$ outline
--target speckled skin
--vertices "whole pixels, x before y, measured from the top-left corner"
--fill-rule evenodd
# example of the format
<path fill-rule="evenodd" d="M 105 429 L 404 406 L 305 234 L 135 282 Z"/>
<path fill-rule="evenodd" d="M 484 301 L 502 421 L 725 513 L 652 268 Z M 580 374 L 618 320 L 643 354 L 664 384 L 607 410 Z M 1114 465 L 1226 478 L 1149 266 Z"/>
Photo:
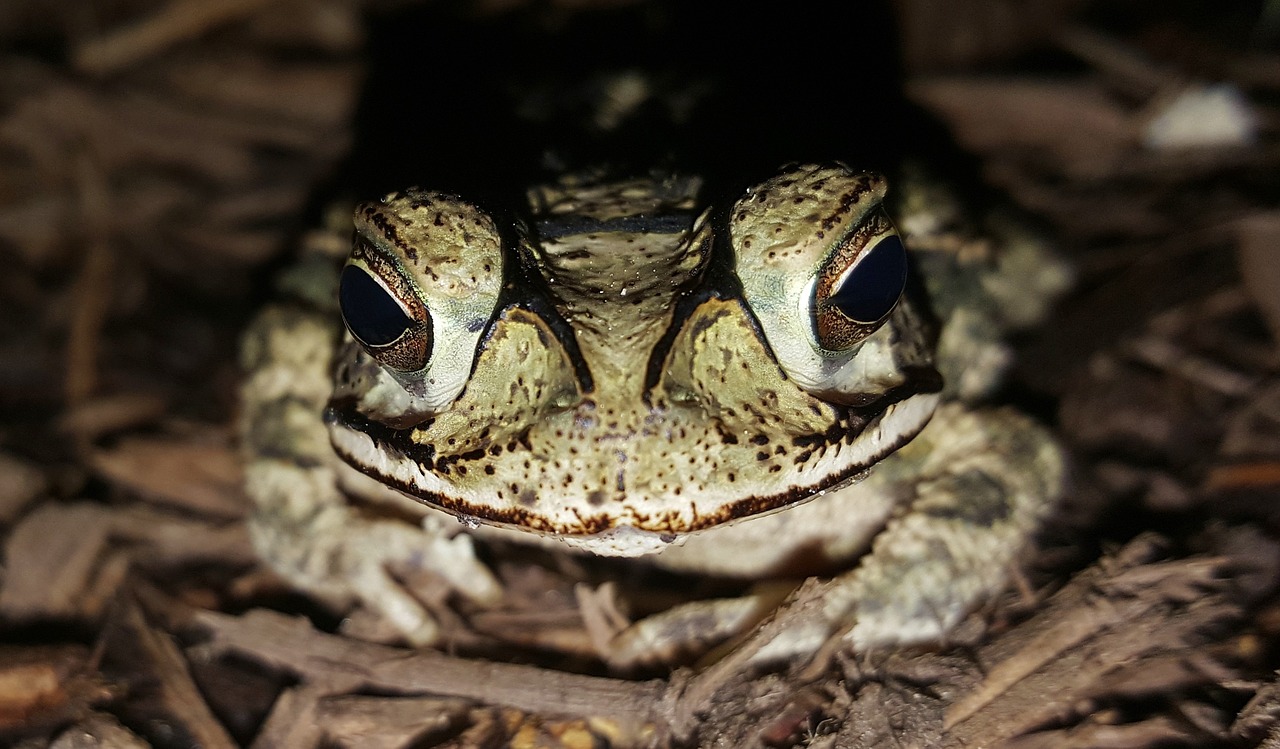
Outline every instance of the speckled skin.
<path fill-rule="evenodd" d="M 497 584 L 471 552 L 471 535 L 560 540 L 599 554 L 646 555 L 661 566 L 755 577 L 844 564 L 866 553 L 834 595 L 828 629 L 861 615 L 857 646 L 937 637 L 977 601 L 1003 585 L 1007 566 L 1062 487 L 1062 455 L 1045 433 L 1011 412 L 976 414 L 949 403 L 910 448 L 892 454 L 924 429 L 943 395 L 933 345 L 940 338 L 915 284 L 880 323 L 821 322 L 823 300 L 858 255 L 895 230 L 884 212 L 884 178 L 835 165 L 796 167 L 750 189 L 732 206 L 695 211 L 697 181 L 566 182 L 531 190 L 527 223 L 510 223 L 452 196 L 412 190 L 357 209 L 354 264 L 376 277 L 431 334 L 425 362 L 419 344 L 373 354 L 320 319 L 335 312 L 287 306 L 268 309 L 247 335 L 245 405 L 250 492 L 260 508 L 254 526 L 257 545 L 292 581 L 333 600 L 362 600 L 416 642 L 433 641 L 434 621 L 384 571 L 388 562 L 428 567 L 482 604 L 498 596 Z M 944 324 L 940 340 L 986 368 L 970 391 L 990 389 L 1007 359 L 999 334 L 1012 325 L 989 300 L 967 303 L 949 297 L 950 277 L 980 290 L 1005 270 L 1000 263 L 962 263 L 947 217 L 928 223 L 913 211 L 929 287 L 965 324 L 959 332 Z M 365 517 L 344 496 L 414 508 L 386 485 L 468 520 L 470 534 L 430 513 L 425 534 L 402 521 Z M 687 628 L 678 611 L 621 635 L 606 659 L 620 666 L 652 658 L 652 644 Z M 1063 278 L 1035 243 L 1013 247 L 1044 262 L 1011 264 L 1024 277 L 1011 284 L 1044 304 Z M 857 601 L 878 597 L 897 603 L 865 609 Z M 330 394 L 328 359 L 337 361 Z M 373 482 L 331 457 L 335 452 Z"/>
<path fill-rule="evenodd" d="M 716 233 L 710 211 L 695 219 L 689 197 L 652 183 L 625 183 L 575 197 L 570 211 L 552 201 L 533 215 L 534 231 L 515 234 L 507 273 L 546 293 L 530 299 L 519 291 L 500 301 L 491 279 L 501 264 L 491 251 L 499 240 L 485 212 L 448 196 L 412 191 L 358 209 L 356 263 L 378 267 L 390 290 L 407 287 L 408 304 L 430 308 L 438 342 L 452 329 L 475 330 L 474 363 L 463 355 L 404 374 L 353 342 L 342 352 L 329 420 L 336 449 L 348 462 L 382 481 L 452 513 L 565 538 L 593 552 L 631 555 L 656 550 L 686 534 L 782 507 L 831 487 L 872 465 L 918 433 L 932 412 L 939 380 L 932 366 L 932 332 L 919 299 L 906 296 L 884 323 L 864 326 L 855 343 L 836 351 L 816 348 L 810 307 L 815 294 L 805 291 L 817 271 L 819 294 L 831 295 L 828 267 L 846 268 L 878 237 L 895 231 L 883 213 L 884 179 L 838 167 L 802 169 L 761 184 L 734 206 L 729 231 Z M 396 388 L 431 394 L 438 381 L 452 382 L 475 370 L 455 401 L 431 408 L 385 408 L 368 393 Z M 486 289 L 467 295 L 467 310 L 443 322 L 434 311 L 463 287 Z M 458 227 L 472 231 L 475 255 Z"/>

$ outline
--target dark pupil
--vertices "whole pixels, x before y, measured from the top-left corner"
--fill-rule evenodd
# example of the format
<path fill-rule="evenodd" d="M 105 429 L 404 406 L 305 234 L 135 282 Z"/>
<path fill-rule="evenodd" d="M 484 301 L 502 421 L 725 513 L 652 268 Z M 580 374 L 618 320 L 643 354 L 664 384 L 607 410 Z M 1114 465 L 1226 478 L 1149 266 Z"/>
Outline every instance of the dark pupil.
<path fill-rule="evenodd" d="M 347 265 L 342 272 L 339 291 L 339 301 L 343 317 L 350 332 L 364 344 L 372 346 L 386 345 L 398 339 L 412 326 L 413 322 L 386 290 L 365 271 L 355 266 Z"/>
<path fill-rule="evenodd" d="M 866 323 L 877 322 L 890 312 L 903 292 L 907 274 L 907 260 L 905 248 L 898 235 L 891 235 L 884 238 L 860 258 L 841 285 L 830 298 L 830 303 L 855 322 Z"/>

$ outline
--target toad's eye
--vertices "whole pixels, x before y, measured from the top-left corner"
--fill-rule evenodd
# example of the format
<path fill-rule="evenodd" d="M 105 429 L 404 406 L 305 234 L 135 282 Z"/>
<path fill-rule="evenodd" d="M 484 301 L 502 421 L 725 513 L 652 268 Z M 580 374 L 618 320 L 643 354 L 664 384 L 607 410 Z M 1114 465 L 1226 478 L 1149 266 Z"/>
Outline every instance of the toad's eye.
<path fill-rule="evenodd" d="M 907 268 L 906 250 L 898 235 L 887 235 L 857 260 L 838 284 L 828 303 L 854 322 L 868 324 L 877 322 L 885 317 L 895 306 L 905 287 Z"/>
<path fill-rule="evenodd" d="M 411 316 L 401 301 L 395 295 L 363 268 L 349 263 L 342 272 L 339 288 L 339 303 L 346 327 L 368 353 L 385 366 L 403 372 L 420 371 L 426 364 L 431 352 L 431 335 L 430 316 L 425 308 L 416 309 L 416 316 Z"/>
<path fill-rule="evenodd" d="M 830 351 L 847 350 L 875 330 L 890 314 L 904 291 L 908 269 L 906 250 L 897 233 L 887 233 L 878 238 L 857 256 L 849 266 L 834 275 L 835 267 L 828 269 L 815 287 L 813 310 L 815 327 L 820 345 Z M 824 289 L 830 289 L 829 293 L 823 294 Z"/>
<path fill-rule="evenodd" d="M 413 322 L 386 289 L 361 269 L 354 266 L 347 266 L 342 272 L 339 290 L 339 301 L 345 323 L 355 338 L 367 346 L 384 346 L 393 342 L 402 336 L 413 326 Z"/>

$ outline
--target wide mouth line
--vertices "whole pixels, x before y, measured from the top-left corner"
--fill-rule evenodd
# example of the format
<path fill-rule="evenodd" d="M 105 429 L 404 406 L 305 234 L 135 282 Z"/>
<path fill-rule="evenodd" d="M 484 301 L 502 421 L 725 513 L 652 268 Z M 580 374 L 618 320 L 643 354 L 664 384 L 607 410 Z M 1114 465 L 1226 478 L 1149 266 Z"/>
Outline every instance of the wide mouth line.
<path fill-rule="evenodd" d="M 859 436 L 876 434 L 862 455 L 811 483 L 778 488 L 768 494 L 746 495 L 734 500 L 723 496 L 715 502 L 717 510 L 685 521 L 673 522 L 673 518 L 664 514 L 656 523 L 616 522 L 622 514 L 611 518 L 605 513 L 589 517 L 575 512 L 576 522 L 557 518 L 529 507 L 506 506 L 478 503 L 463 490 L 448 492 L 447 482 L 433 471 L 434 455 L 411 455 L 400 431 L 385 427 L 368 430 L 369 422 L 356 415 L 330 407 L 326 413 L 335 450 L 352 467 L 425 504 L 455 515 L 471 517 L 486 523 L 536 533 L 550 533 L 585 539 L 626 525 L 640 532 L 678 535 L 703 531 L 729 522 L 777 511 L 799 502 L 817 498 L 820 493 L 837 488 L 913 439 L 928 423 L 940 397 L 934 393 L 921 393 L 896 404 L 865 424 Z M 403 473 L 409 465 L 441 484 L 437 487 L 423 486 Z M 358 459 L 363 440 L 371 441 L 376 461 Z M 417 450 L 434 453 L 430 445 L 414 445 Z M 684 500 L 696 505 L 699 498 L 685 495 Z M 642 498 L 633 504 L 644 505 Z"/>

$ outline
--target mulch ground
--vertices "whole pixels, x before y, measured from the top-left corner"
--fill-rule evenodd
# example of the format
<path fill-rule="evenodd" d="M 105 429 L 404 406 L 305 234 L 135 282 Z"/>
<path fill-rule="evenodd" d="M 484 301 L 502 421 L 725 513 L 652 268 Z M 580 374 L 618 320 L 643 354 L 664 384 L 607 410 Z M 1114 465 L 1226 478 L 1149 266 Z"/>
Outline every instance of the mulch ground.
<path fill-rule="evenodd" d="M 975 615 L 943 647 L 868 654 L 824 652 L 817 661 L 762 675 L 735 668 L 735 658 L 630 679 L 608 674 L 599 664 L 502 650 L 500 630 L 527 632 L 533 618 L 510 613 L 458 624 L 479 631 L 464 654 L 414 650 L 383 641 L 358 619 L 301 596 L 258 562 L 249 540 L 235 437 L 238 334 L 308 225 L 353 144 L 365 73 L 377 70 L 375 27 L 411 7 L 416 23 L 438 10 L 409 1 L 162 0 L 50 4 L 18 0 L 0 12 L 0 399 L 0 743 L 21 747 L 204 747 L 739 746 L 1280 747 L 1280 598 L 1280 178 L 1280 19 L 1271 3 L 1241 3 L 1208 16 L 1177 4 L 911 0 L 898 1 L 907 99 L 942 121 L 990 185 L 1037 222 L 1077 270 L 1075 288 L 1045 324 L 1020 339 L 1016 377 L 1003 395 L 1055 427 L 1075 459 L 1072 492 L 1006 595 Z M 478 25 L 527 13 L 532 34 L 628 2 L 525 3 L 482 0 L 437 9 Z M 572 588 L 560 571 L 514 567 L 500 573 L 529 587 L 530 607 Z M 571 592 L 560 610 L 538 612 L 557 639 L 588 641 Z"/>

